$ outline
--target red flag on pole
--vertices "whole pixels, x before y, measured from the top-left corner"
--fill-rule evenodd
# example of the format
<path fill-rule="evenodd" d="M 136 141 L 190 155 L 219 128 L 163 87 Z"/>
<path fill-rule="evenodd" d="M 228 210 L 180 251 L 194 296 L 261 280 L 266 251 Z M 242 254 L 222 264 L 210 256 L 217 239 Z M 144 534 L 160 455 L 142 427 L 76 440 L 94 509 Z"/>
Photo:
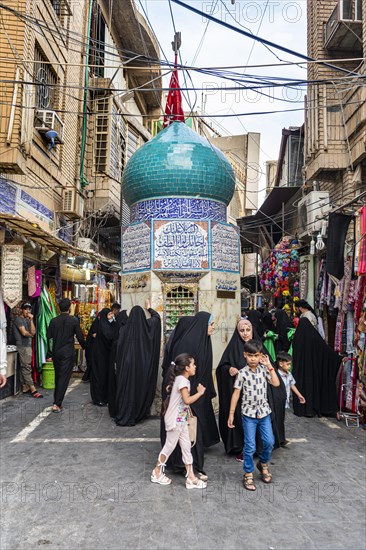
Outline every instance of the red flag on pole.
<path fill-rule="evenodd" d="M 171 78 L 169 86 L 169 91 L 167 99 L 164 120 L 163 124 L 163 128 L 167 127 L 171 122 L 175 121 L 179 121 L 184 122 L 184 113 L 182 107 L 182 97 L 179 85 L 177 65 L 177 54 L 175 54 L 175 58 L 174 69 Z"/>

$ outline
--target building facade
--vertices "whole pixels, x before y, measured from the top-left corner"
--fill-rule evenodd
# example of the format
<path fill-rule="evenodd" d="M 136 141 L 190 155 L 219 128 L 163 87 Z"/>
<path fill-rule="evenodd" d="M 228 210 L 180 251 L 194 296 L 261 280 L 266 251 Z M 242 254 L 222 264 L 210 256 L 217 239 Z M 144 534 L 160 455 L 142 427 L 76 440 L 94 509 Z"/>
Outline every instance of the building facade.
<path fill-rule="evenodd" d="M 306 102 L 305 137 L 305 171 L 307 183 L 311 184 L 315 182 L 321 189 L 330 191 L 330 201 L 338 206 L 352 199 L 366 182 L 366 93 L 363 81 L 366 70 L 366 2 L 362 0 L 327 0 L 319 2 L 312 0 L 308 2 L 308 56 L 319 61 L 327 59 L 326 63 L 308 63 L 309 86 Z"/>
<path fill-rule="evenodd" d="M 138 147 L 150 138 L 149 118 L 161 112 L 161 91 L 143 92 L 136 89 L 153 78 L 157 88 L 161 88 L 160 69 L 147 67 L 140 59 L 145 56 L 159 59 L 159 48 L 145 20 L 136 9 L 133 0 L 119 0 L 113 4 L 113 15 L 109 3 L 102 0 L 72 2 L 47 0 L 9 3 L 2 11 L 0 46 L 3 59 L 0 69 L 3 97 L 0 115 L 0 172 L 2 185 L 0 210 L 25 218 L 36 223 L 44 230 L 68 244 L 91 252 L 96 250 L 117 260 L 120 254 L 118 227 L 121 221 L 121 210 L 128 221 L 130 212 L 121 198 L 121 177 L 126 162 Z"/>

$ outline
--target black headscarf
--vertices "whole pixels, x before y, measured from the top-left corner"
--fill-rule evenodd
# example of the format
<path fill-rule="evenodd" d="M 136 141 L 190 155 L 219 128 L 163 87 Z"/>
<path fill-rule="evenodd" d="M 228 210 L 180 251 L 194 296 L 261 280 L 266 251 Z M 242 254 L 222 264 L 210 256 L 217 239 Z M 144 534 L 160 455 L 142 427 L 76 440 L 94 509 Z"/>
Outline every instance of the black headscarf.
<path fill-rule="evenodd" d="M 161 329 L 161 322 L 160 315 L 150 308 L 151 319 L 146 319 L 144 311 L 140 306 L 134 306 L 132 309 L 125 325 L 121 327 L 118 338 L 116 358 L 116 387 L 115 420 L 118 425 L 125 426 L 132 426 L 148 416 L 154 397 L 155 393 L 159 360 Z"/>
<path fill-rule="evenodd" d="M 110 357 L 109 366 L 108 389 L 108 407 L 110 416 L 113 418 L 115 417 L 115 404 L 116 382 L 116 353 L 119 334 L 121 327 L 125 325 L 128 318 L 126 310 L 121 310 L 117 315 L 115 319 L 114 328 L 114 333 Z"/>
<path fill-rule="evenodd" d="M 336 377 L 341 362 L 341 358 L 336 352 L 332 350 L 307 318 L 300 318 L 299 323 L 294 336 L 293 345 L 293 374 L 299 391 L 306 398 L 306 403 L 302 405 L 295 395 L 293 400 L 294 413 L 298 416 L 313 416 L 330 415 L 335 414 L 338 408 L 336 386 Z"/>
<path fill-rule="evenodd" d="M 105 308 L 100 311 L 94 328 L 97 335 L 92 346 L 92 366 L 90 376 L 90 387 L 91 397 L 94 404 L 106 404 L 108 400 L 108 387 L 109 361 L 114 334 L 114 321 L 110 323 L 107 316 L 110 311 L 110 308 Z"/>
<path fill-rule="evenodd" d="M 191 383 L 191 395 L 195 394 L 199 383 L 206 387 L 205 394 L 191 405 L 192 412 L 197 418 L 197 439 L 196 444 L 192 449 L 195 470 L 203 473 L 204 459 L 204 448 L 214 445 L 220 441 L 211 399 L 216 396 L 212 375 L 212 348 L 211 339 L 208 333 L 210 314 L 206 312 L 200 312 L 188 321 L 180 320 L 175 330 L 168 354 L 165 359 L 165 364 L 169 364 L 181 353 L 188 353 L 194 357 L 196 365 L 196 375 L 190 379 Z M 180 448 L 177 447 L 170 460 L 169 464 L 178 469 L 183 466 Z"/>
<path fill-rule="evenodd" d="M 278 309 L 275 313 L 276 322 L 275 331 L 278 336 L 277 340 L 275 342 L 275 348 L 276 354 L 281 351 L 287 352 L 290 347 L 290 343 L 288 339 L 288 329 L 293 328 L 290 320 L 288 316 L 284 310 Z"/>

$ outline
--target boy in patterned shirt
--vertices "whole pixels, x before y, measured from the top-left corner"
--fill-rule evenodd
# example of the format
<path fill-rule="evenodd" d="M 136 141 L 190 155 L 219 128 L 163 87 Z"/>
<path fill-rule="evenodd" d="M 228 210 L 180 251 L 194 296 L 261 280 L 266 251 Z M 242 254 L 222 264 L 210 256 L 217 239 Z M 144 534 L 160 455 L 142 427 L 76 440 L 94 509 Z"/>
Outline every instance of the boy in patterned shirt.
<path fill-rule="evenodd" d="M 267 386 L 268 382 L 276 388 L 281 384 L 275 370 L 272 366 L 268 356 L 263 354 L 263 347 L 260 340 L 250 340 L 244 344 L 244 356 L 248 364 L 240 370 L 236 377 L 231 402 L 228 421 L 228 428 L 234 428 L 233 422 L 235 410 L 242 390 L 242 402 L 241 407 L 244 436 L 244 461 L 243 465 L 244 473 L 243 485 L 246 489 L 252 491 L 256 490 L 253 477 L 254 467 L 253 457 L 256 450 L 256 433 L 258 428 L 262 442 L 262 449 L 259 455 L 259 460 L 256 465 L 261 475 L 261 479 L 266 483 L 272 482 L 272 476 L 269 471 L 269 464 L 274 443 L 274 438 L 270 416 L 271 412 L 267 398 Z"/>

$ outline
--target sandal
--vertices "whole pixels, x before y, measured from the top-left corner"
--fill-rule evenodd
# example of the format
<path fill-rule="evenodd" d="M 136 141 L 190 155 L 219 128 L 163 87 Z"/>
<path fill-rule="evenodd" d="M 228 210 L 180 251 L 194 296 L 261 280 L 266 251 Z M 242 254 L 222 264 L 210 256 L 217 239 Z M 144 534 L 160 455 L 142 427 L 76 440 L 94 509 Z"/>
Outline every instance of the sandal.
<path fill-rule="evenodd" d="M 186 480 L 185 484 L 187 489 L 205 489 L 207 486 L 207 482 L 202 480 L 203 479 L 198 479 L 196 476 L 196 478 L 192 480 L 188 478 Z"/>
<path fill-rule="evenodd" d="M 164 471 L 166 463 L 160 463 L 159 461 L 158 465 L 160 468 L 160 475 L 156 476 L 155 472 L 155 468 L 152 472 L 151 477 L 151 482 L 163 485 L 168 485 L 172 483 L 172 480 L 165 475 Z"/>
<path fill-rule="evenodd" d="M 60 413 L 62 412 L 62 408 L 56 405 L 53 405 L 52 410 L 52 412 L 56 413 Z"/>
<path fill-rule="evenodd" d="M 208 476 L 202 472 L 197 472 L 197 474 L 196 475 L 198 479 L 204 482 L 207 482 L 208 480 Z"/>
<path fill-rule="evenodd" d="M 265 483 L 271 483 L 272 481 L 272 476 L 270 472 L 269 471 L 269 464 L 267 463 L 261 463 L 259 460 L 256 465 L 258 470 L 259 470 L 261 479 Z"/>
<path fill-rule="evenodd" d="M 245 473 L 243 479 L 243 485 L 246 490 L 251 491 L 256 491 L 256 487 L 254 483 L 253 472 L 249 472 L 251 473 Z"/>
<path fill-rule="evenodd" d="M 34 398 L 43 398 L 43 395 L 38 392 L 36 389 L 34 392 L 31 392 L 31 396 Z"/>

